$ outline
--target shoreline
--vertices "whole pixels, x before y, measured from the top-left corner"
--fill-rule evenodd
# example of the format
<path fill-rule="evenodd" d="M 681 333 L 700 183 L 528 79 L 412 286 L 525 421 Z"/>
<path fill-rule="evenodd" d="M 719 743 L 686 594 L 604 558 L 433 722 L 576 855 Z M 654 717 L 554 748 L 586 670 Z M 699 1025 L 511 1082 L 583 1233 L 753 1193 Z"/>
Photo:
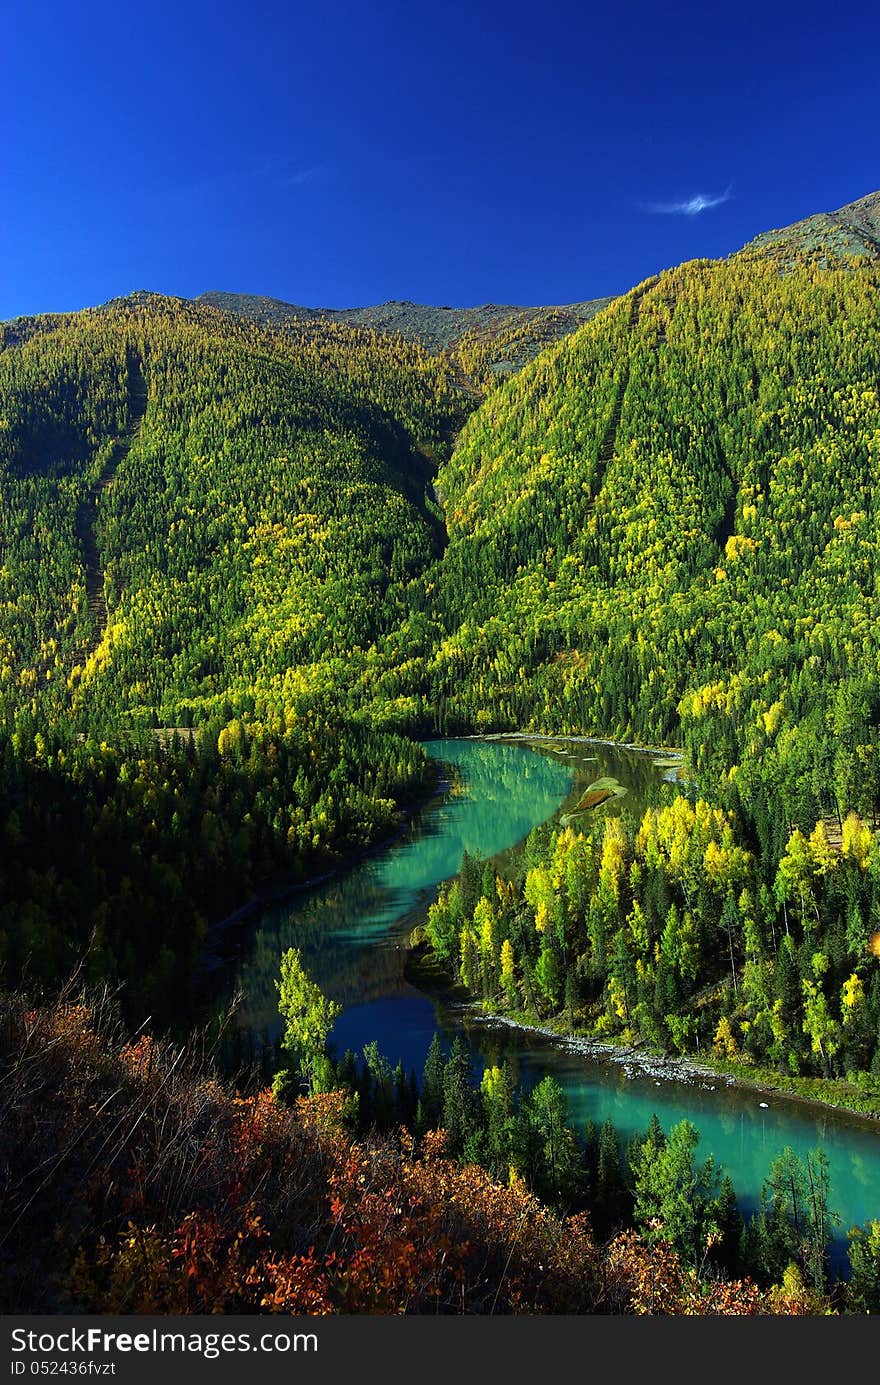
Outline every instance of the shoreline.
<path fill-rule="evenodd" d="M 588 1035 L 567 1032 L 494 1013 L 479 1011 L 478 1002 L 446 993 L 450 1008 L 466 1012 L 477 1022 L 517 1029 L 544 1038 L 588 1059 L 603 1060 L 619 1064 L 630 1077 L 639 1074 L 661 1080 L 692 1084 L 735 1087 L 818 1111 L 827 1111 L 876 1128 L 880 1119 L 880 1110 L 866 1111 L 829 1098 L 800 1092 L 786 1085 L 785 1075 L 780 1073 L 777 1081 L 750 1075 L 738 1066 L 736 1073 L 689 1055 L 673 1055 L 611 1042 Z M 659 757 L 676 757 L 684 763 L 685 752 L 681 747 L 643 745 L 594 736 L 554 734 L 548 735 L 533 731 L 492 732 L 464 737 L 472 740 L 524 742 L 565 742 L 612 747 Z"/>
<path fill-rule="evenodd" d="M 418 991 L 441 1005 L 451 1018 L 493 1029 L 509 1029 L 544 1040 L 588 1062 L 610 1062 L 621 1067 L 629 1080 L 640 1077 L 653 1079 L 657 1083 L 669 1081 L 711 1090 L 719 1087 L 737 1089 L 767 1098 L 768 1109 L 774 1100 L 810 1110 L 817 1114 L 830 1113 L 837 1119 L 851 1122 L 876 1134 L 880 1123 L 880 1111 L 866 1111 L 820 1096 L 804 1094 L 785 1086 L 784 1074 L 777 1081 L 747 1074 L 741 1069 L 731 1072 L 692 1055 L 668 1054 L 639 1045 L 633 1046 L 590 1035 L 562 1030 L 492 1011 L 487 1013 L 437 962 L 426 940 L 417 928 L 409 941 L 403 976 Z"/>
<path fill-rule="evenodd" d="M 720 1073 L 696 1060 L 682 1056 L 668 1055 L 630 1045 L 618 1044 L 591 1036 L 556 1030 L 550 1027 L 526 1022 L 492 1012 L 481 1012 L 474 1002 L 467 1002 L 460 1008 L 478 1023 L 484 1023 L 489 1027 L 503 1027 L 544 1038 L 569 1051 L 591 1059 L 603 1059 L 620 1065 L 628 1077 L 642 1075 L 669 1081 L 687 1081 L 709 1078 L 722 1085 L 731 1086 L 738 1085 L 733 1075 Z"/>
<path fill-rule="evenodd" d="M 232 958 L 223 952 L 222 943 L 238 925 L 246 923 L 250 916 L 257 911 L 277 905 L 332 881 L 393 846 L 411 826 L 417 816 L 428 808 L 433 801 L 447 794 L 451 786 L 442 766 L 438 761 L 434 782 L 426 793 L 400 805 L 400 820 L 392 832 L 378 840 L 345 854 L 328 869 L 300 881 L 282 883 L 259 892 L 224 917 L 210 924 L 193 975 L 199 981 L 204 981 L 226 966 Z"/>
<path fill-rule="evenodd" d="M 792 1091 L 784 1086 L 729 1072 L 687 1055 L 670 1055 L 579 1034 L 562 1031 L 495 1013 L 481 1011 L 475 1001 L 454 1002 L 449 1008 L 464 1014 L 477 1023 L 492 1027 L 513 1029 L 526 1034 L 533 1034 L 587 1059 L 608 1061 L 618 1064 L 629 1078 L 644 1076 L 658 1081 L 676 1081 L 688 1085 L 698 1085 L 709 1091 L 722 1086 L 754 1092 L 818 1111 L 830 1111 L 876 1130 L 880 1114 L 862 1111 L 828 1100 Z"/>
<path fill-rule="evenodd" d="M 620 741 L 610 738 L 577 734 L 552 733 L 546 734 L 535 731 L 512 731 L 504 732 L 473 733 L 462 737 L 462 739 L 487 741 L 511 741 L 570 742 L 580 744 L 604 746 L 648 755 L 675 757 L 684 760 L 685 751 L 682 747 L 663 745 L 646 745 L 641 743 Z"/>

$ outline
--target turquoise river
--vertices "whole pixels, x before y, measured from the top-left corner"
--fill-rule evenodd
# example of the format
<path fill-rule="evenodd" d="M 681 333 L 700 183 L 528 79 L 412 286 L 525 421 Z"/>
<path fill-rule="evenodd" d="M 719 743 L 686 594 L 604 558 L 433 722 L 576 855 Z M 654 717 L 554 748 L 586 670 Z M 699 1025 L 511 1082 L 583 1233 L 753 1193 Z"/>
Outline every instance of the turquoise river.
<path fill-rule="evenodd" d="M 479 1021 L 466 1008 L 449 1009 L 412 987 L 403 976 L 406 939 L 435 896 L 438 885 L 457 873 L 464 849 L 483 858 L 502 853 L 569 805 L 586 783 L 606 775 L 617 779 L 635 806 L 652 776 L 676 773 L 668 761 L 618 747 L 572 742 L 534 746 L 523 742 L 466 740 L 431 741 L 425 748 L 443 767 L 445 790 L 428 805 L 395 843 L 334 879 L 262 912 L 247 935 L 235 968 L 235 990 L 242 996 L 236 1020 L 257 1049 L 277 1036 L 280 1026 L 275 985 L 282 950 L 295 945 L 321 988 L 344 1005 L 331 1040 L 338 1053 L 376 1039 L 386 1057 L 420 1073 L 432 1034 L 438 1029 L 447 1045 L 457 1031 L 466 1036 L 476 1068 L 507 1055 L 520 1082 L 529 1087 L 550 1071 L 565 1090 L 575 1126 L 611 1119 L 623 1138 L 644 1130 L 655 1111 L 665 1129 L 688 1117 L 701 1131 L 701 1153 L 711 1153 L 730 1175 L 745 1211 L 755 1205 L 772 1159 L 786 1144 L 802 1154 L 821 1144 L 831 1161 L 832 1205 L 840 1215 L 839 1238 L 853 1225 L 880 1215 L 880 1124 L 707 1078 L 689 1081 L 658 1077 L 580 1053 L 542 1035 Z"/>

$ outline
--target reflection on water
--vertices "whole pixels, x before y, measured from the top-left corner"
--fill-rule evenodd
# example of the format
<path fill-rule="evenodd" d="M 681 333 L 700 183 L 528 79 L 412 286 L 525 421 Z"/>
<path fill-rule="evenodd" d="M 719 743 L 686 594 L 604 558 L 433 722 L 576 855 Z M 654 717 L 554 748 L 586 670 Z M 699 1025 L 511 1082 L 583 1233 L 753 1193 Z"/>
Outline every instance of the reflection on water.
<path fill-rule="evenodd" d="M 668 760 L 657 766 L 649 756 L 602 746 L 565 743 L 566 754 L 516 743 L 452 740 L 429 743 L 428 754 L 455 768 L 456 792 L 426 809 L 398 843 L 341 878 L 262 914 L 234 983 L 245 995 L 238 1022 L 258 1046 L 276 1037 L 280 1027 L 275 984 L 282 950 L 296 945 L 321 988 L 345 1006 L 331 1037 L 338 1052 L 360 1048 L 374 1038 L 389 1059 L 419 1072 L 435 1029 L 449 1042 L 456 1031 L 466 1034 L 476 1068 L 508 1056 L 521 1083 L 531 1086 L 550 1070 L 567 1092 L 572 1119 L 577 1126 L 610 1118 L 625 1138 L 644 1130 L 655 1111 L 665 1129 L 687 1117 L 701 1130 L 701 1153 L 712 1153 L 730 1175 L 745 1207 L 754 1206 L 772 1158 L 787 1144 L 801 1154 L 822 1143 L 831 1162 L 832 1203 L 842 1215 L 841 1232 L 880 1213 L 880 1132 L 846 1116 L 824 1115 L 790 1101 L 768 1097 L 769 1109 L 761 1109 L 757 1092 L 629 1077 L 618 1064 L 589 1060 L 536 1035 L 475 1023 L 459 1012 L 446 1012 L 403 980 L 403 940 L 423 914 L 439 883 L 457 873 L 464 849 L 484 857 L 504 852 L 563 807 L 571 808 L 588 783 L 606 776 L 618 779 L 629 792 L 601 812 L 637 807 L 650 781 L 670 774 Z"/>
<path fill-rule="evenodd" d="M 359 865 L 341 878 L 263 913 L 253 937 L 252 949 L 235 982 L 246 996 L 238 1020 L 251 1034 L 275 1036 L 280 1028 L 275 985 L 281 952 L 291 945 L 301 949 L 305 964 L 323 990 L 349 1008 L 406 996 L 412 1001 L 417 995 L 402 978 L 403 954 L 400 943 L 431 901 L 438 885 L 458 872 L 464 850 L 484 857 L 497 854 L 524 838 L 532 828 L 550 818 L 572 789 L 576 769 L 570 764 L 519 745 L 460 740 L 428 743 L 428 754 L 456 769 L 456 792 L 426 808 L 399 843 Z M 375 1034 L 352 1031 L 353 1046 L 360 1047 Z"/>

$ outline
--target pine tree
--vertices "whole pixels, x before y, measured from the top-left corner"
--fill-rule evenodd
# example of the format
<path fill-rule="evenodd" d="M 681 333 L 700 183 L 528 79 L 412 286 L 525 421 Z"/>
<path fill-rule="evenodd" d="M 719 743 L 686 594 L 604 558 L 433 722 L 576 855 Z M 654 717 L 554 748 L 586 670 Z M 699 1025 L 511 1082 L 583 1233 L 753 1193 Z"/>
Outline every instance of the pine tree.
<path fill-rule="evenodd" d="M 423 1072 L 421 1092 L 417 1117 L 417 1127 L 422 1132 L 437 1128 L 442 1122 L 444 1094 L 444 1075 L 446 1062 L 439 1034 L 436 1030 L 431 1040 Z"/>
<path fill-rule="evenodd" d="M 478 1111 L 476 1094 L 473 1087 L 467 1050 L 460 1035 L 456 1034 L 443 1075 L 443 1097 L 442 1124 L 448 1133 L 451 1149 L 458 1154 L 462 1151 L 469 1136 L 478 1125 Z"/>
<path fill-rule="evenodd" d="M 599 1133 L 597 1170 L 597 1210 L 600 1214 L 604 1227 L 609 1229 L 625 1224 L 633 1206 L 624 1181 L 620 1149 L 616 1132 L 610 1120 L 606 1120 Z"/>

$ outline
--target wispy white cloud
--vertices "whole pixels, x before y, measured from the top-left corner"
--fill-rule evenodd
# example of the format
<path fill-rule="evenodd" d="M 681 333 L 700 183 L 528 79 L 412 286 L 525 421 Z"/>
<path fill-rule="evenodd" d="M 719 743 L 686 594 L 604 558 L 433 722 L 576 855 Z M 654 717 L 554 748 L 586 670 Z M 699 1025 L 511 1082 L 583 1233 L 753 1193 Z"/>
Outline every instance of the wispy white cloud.
<path fill-rule="evenodd" d="M 317 180 L 323 176 L 325 172 L 324 168 L 320 166 L 299 169 L 282 175 L 279 180 L 280 186 L 287 188 L 299 187 Z"/>
<path fill-rule="evenodd" d="M 723 193 L 717 194 L 696 193 L 687 198 L 672 202 L 650 203 L 644 205 L 644 210 L 654 214 L 695 216 L 721 205 L 729 201 L 733 191 L 729 186 Z"/>
<path fill-rule="evenodd" d="M 209 174 L 162 190 L 162 197 L 165 204 L 191 207 L 195 205 L 206 206 L 238 195 L 255 196 L 261 193 L 278 194 L 320 182 L 332 176 L 332 169 L 326 165 L 298 165 L 292 161 L 272 155 L 255 154 Z"/>

